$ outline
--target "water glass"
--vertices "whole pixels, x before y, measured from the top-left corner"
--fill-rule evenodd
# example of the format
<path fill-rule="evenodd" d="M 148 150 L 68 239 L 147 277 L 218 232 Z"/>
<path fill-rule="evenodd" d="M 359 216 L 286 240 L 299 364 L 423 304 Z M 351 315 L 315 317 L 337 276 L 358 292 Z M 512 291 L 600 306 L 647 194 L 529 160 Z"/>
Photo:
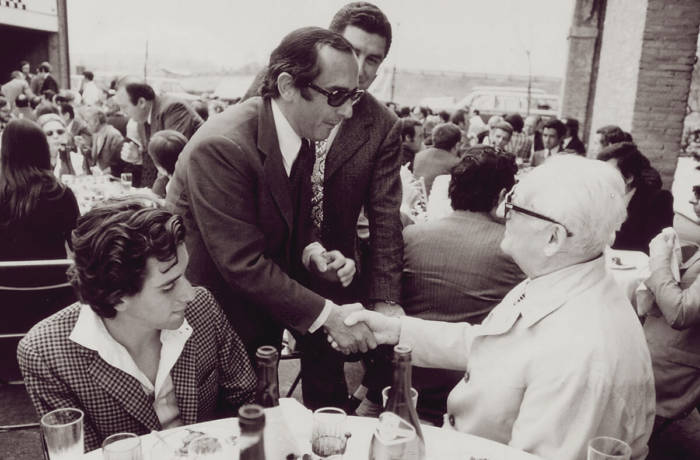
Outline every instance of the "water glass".
<path fill-rule="evenodd" d="M 388 386 L 382 389 L 382 407 L 386 407 L 386 406 L 388 399 L 389 391 L 391 387 L 392 386 Z M 411 398 L 413 405 L 415 409 L 417 405 L 418 396 L 418 392 L 415 388 L 411 388 Z"/>
<path fill-rule="evenodd" d="M 312 438 L 311 442 L 313 453 L 322 458 L 326 458 L 334 456 L 342 457 L 346 448 L 347 440 L 350 435 L 347 431 L 346 426 L 347 415 L 341 408 L 326 407 L 315 410 L 313 415 Z"/>
<path fill-rule="evenodd" d="M 118 433 L 110 436 L 105 439 L 102 444 L 103 460 L 142 460 L 142 454 L 141 441 L 138 435 L 131 433 Z"/>
<path fill-rule="evenodd" d="M 40 423 L 50 460 L 65 460 L 78 458 L 82 457 L 84 451 L 83 424 L 84 414 L 81 410 L 73 408 L 61 408 L 52 411 L 44 415 L 41 419 Z"/>
<path fill-rule="evenodd" d="M 629 445 L 623 441 L 610 437 L 597 437 L 589 440 L 588 447 L 587 460 L 629 460 L 631 457 L 631 449 Z"/>
<path fill-rule="evenodd" d="M 132 187 L 133 179 L 133 174 L 131 173 L 122 173 L 120 177 L 122 186 L 126 188 L 130 188 Z"/>

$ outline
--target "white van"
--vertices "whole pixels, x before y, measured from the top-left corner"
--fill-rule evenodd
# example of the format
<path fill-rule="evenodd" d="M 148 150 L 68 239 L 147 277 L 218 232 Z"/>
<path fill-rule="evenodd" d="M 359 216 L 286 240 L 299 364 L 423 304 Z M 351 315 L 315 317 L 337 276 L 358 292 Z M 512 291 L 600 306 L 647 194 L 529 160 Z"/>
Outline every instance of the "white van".
<path fill-rule="evenodd" d="M 532 88 L 530 92 L 530 105 L 528 113 L 528 91 L 526 87 L 483 87 L 476 87 L 464 98 L 458 103 L 456 108 L 466 108 L 479 110 L 480 116 L 486 121 L 493 115 L 501 115 L 513 113 L 518 113 L 524 116 L 529 114 L 547 117 L 557 117 L 559 107 L 559 96 L 547 94 L 541 89 Z"/>

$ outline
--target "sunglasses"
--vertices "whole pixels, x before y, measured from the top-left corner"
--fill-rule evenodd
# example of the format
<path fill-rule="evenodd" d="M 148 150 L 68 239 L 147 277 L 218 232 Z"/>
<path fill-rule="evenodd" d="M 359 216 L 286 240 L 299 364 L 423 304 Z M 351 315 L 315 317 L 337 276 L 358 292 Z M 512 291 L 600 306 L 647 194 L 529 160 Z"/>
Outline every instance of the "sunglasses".
<path fill-rule="evenodd" d="M 567 237 L 572 237 L 573 235 L 564 224 L 553 219 L 536 212 L 519 206 L 512 203 L 513 192 L 511 192 L 506 196 L 506 200 L 504 204 L 504 218 L 508 218 L 508 213 L 512 211 L 519 212 L 526 215 L 545 221 L 556 224 L 561 226 L 565 229 Z"/>
<path fill-rule="evenodd" d="M 347 100 L 351 100 L 353 104 L 357 102 L 365 92 L 357 88 L 352 90 L 338 89 L 331 91 L 326 90 L 310 82 L 307 86 L 327 97 L 327 102 L 330 107 L 341 107 Z"/>
<path fill-rule="evenodd" d="M 54 133 L 58 135 L 62 135 L 65 134 L 65 130 L 63 129 L 57 129 L 56 131 L 52 130 L 44 131 L 45 135 L 48 137 L 50 137 L 54 135 Z"/>

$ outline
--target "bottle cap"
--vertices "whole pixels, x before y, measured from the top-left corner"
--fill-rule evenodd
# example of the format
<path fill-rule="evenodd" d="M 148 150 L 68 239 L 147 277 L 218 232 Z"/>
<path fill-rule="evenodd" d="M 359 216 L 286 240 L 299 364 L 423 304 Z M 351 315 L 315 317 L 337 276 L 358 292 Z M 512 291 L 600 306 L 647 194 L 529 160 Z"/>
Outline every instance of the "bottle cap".
<path fill-rule="evenodd" d="M 263 429 L 265 424 L 265 414 L 262 406 L 254 404 L 249 404 L 241 406 L 238 413 L 239 419 L 239 425 L 242 431 L 254 431 Z"/>

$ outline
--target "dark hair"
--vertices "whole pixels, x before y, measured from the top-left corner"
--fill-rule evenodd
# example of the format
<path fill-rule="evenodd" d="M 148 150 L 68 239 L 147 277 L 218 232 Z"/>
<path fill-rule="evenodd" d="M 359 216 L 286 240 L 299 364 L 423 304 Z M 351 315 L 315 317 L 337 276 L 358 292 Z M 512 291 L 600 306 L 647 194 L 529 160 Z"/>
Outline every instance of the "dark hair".
<path fill-rule="evenodd" d="M 696 185 L 691 188 L 696 199 L 700 199 L 700 185 Z"/>
<path fill-rule="evenodd" d="M 478 145 L 469 148 L 459 164 L 453 168 L 449 188 L 449 196 L 454 210 L 466 210 L 476 212 L 490 212 L 498 203 L 499 194 L 503 188 L 509 190 L 515 183 L 515 175 L 518 169 L 513 154 L 499 154 L 492 146 Z"/>
<path fill-rule="evenodd" d="M 458 126 L 452 123 L 442 123 L 435 127 L 432 132 L 433 146 L 436 148 L 449 151 L 460 142 L 462 134 Z"/>
<path fill-rule="evenodd" d="M 572 138 L 578 138 L 579 122 L 577 119 L 573 118 L 565 118 L 564 121 L 565 126 L 568 130 L 571 135 Z"/>
<path fill-rule="evenodd" d="M 29 107 L 29 98 L 25 95 L 23 94 L 19 94 L 15 100 L 15 106 L 19 108 Z"/>
<path fill-rule="evenodd" d="M 522 117 L 518 113 L 514 113 L 506 116 L 505 121 L 509 123 L 512 127 L 513 131 L 517 133 L 521 133 L 524 126 L 524 121 Z"/>
<path fill-rule="evenodd" d="M 427 118 L 430 113 L 428 108 L 423 106 L 414 106 L 414 110 L 417 108 L 424 118 Z"/>
<path fill-rule="evenodd" d="M 177 247 L 184 242 L 185 228 L 181 217 L 161 208 L 149 198 L 137 199 L 133 197 L 113 199 L 93 209 L 78 219 L 77 227 L 72 233 L 72 243 L 74 254 L 74 263 L 68 270 L 69 279 L 80 300 L 89 305 L 100 317 L 111 318 L 116 316 L 115 306 L 119 304 L 123 297 L 138 294 L 142 289 L 146 274 L 148 258 L 154 257 L 159 261 L 167 261 L 177 257 Z"/>
<path fill-rule="evenodd" d="M 49 101 L 53 102 L 54 97 L 58 94 L 57 93 L 51 89 L 46 89 L 41 92 L 41 93 L 44 98 Z"/>
<path fill-rule="evenodd" d="M 148 152 L 153 160 L 154 164 L 159 165 L 165 169 L 170 175 L 174 174 L 176 161 L 182 150 L 187 142 L 187 138 L 179 132 L 174 130 L 163 130 L 157 132 L 152 136 L 148 145 Z"/>
<path fill-rule="evenodd" d="M 550 129 L 554 129 L 557 133 L 558 138 L 563 138 L 566 133 L 566 126 L 560 120 L 555 118 L 552 118 L 543 123 L 542 128 L 542 133 L 546 128 Z"/>
<path fill-rule="evenodd" d="M 49 102 L 44 100 L 45 101 L 40 101 L 36 107 L 35 112 L 35 116 L 38 118 L 43 115 L 50 113 L 54 114 L 59 115 L 59 109 L 53 104 Z"/>
<path fill-rule="evenodd" d="M 322 72 L 318 60 L 318 49 L 323 46 L 329 46 L 339 51 L 352 54 L 353 49 L 350 43 L 337 33 L 318 27 L 305 27 L 293 31 L 284 37 L 279 45 L 275 48 L 271 54 L 266 74 L 259 92 L 263 97 L 276 98 L 280 95 L 277 84 L 278 77 L 284 72 L 291 74 L 295 87 L 300 89 L 303 97 L 310 98 L 307 87 Z"/>
<path fill-rule="evenodd" d="M 450 114 L 448 111 L 444 110 L 443 110 L 439 112 L 438 115 L 442 120 L 443 123 L 448 123 L 450 120 Z"/>
<path fill-rule="evenodd" d="M 401 138 L 404 142 L 406 138 L 410 138 L 411 140 L 415 139 L 416 133 L 416 126 L 420 126 L 421 123 L 411 118 L 400 118 L 401 126 Z"/>
<path fill-rule="evenodd" d="M 39 67 L 39 71 L 44 72 L 51 72 L 51 67 L 49 63 L 47 62 L 43 62 Z"/>
<path fill-rule="evenodd" d="M 32 109 L 36 109 L 42 102 L 42 98 L 38 96 L 35 96 L 30 99 L 30 105 Z"/>
<path fill-rule="evenodd" d="M 625 142 L 625 134 L 623 130 L 619 127 L 614 125 L 607 125 L 598 129 L 596 133 L 601 135 L 600 143 L 602 147 L 606 147 L 609 145 L 622 142 Z"/>
<path fill-rule="evenodd" d="M 75 114 L 74 109 L 72 105 L 65 103 L 67 104 L 61 104 L 60 109 L 60 114 L 62 115 L 69 114 L 71 119 L 75 118 Z"/>
<path fill-rule="evenodd" d="M 19 223 L 28 217 L 35 209 L 39 201 L 43 199 L 54 200 L 61 197 L 65 189 L 56 179 L 53 174 L 50 157 L 50 151 L 47 139 L 42 130 L 35 122 L 23 119 L 9 121 L 3 133 L 0 154 L 0 227 L 8 228 Z"/>
<path fill-rule="evenodd" d="M 83 72 L 83 76 L 88 80 L 90 81 L 94 80 L 94 76 L 93 72 L 87 70 Z"/>
<path fill-rule="evenodd" d="M 152 87 L 145 83 L 136 82 L 132 82 L 125 85 L 125 89 L 129 97 L 130 102 L 134 105 L 138 104 L 138 99 L 142 97 L 148 101 L 153 101 L 155 98 L 155 93 Z"/>
<path fill-rule="evenodd" d="M 449 121 L 457 125 L 468 122 L 468 113 L 466 110 L 462 109 L 457 109 L 451 116 Z"/>
<path fill-rule="evenodd" d="M 386 16 L 378 7 L 368 2 L 353 2 L 345 5 L 335 14 L 328 29 L 342 35 L 348 26 L 354 26 L 368 33 L 379 35 L 385 39 L 386 43 L 384 57 L 387 57 L 392 41 L 392 30 L 391 25 Z"/>
<path fill-rule="evenodd" d="M 644 172 L 652 167 L 647 157 L 642 154 L 634 143 L 626 142 L 619 142 L 608 146 L 602 149 L 598 154 L 597 159 L 603 161 L 608 161 L 614 159 L 617 161 L 617 167 L 625 179 L 633 178 L 631 186 L 637 188 L 644 182 Z"/>
<path fill-rule="evenodd" d="M 402 106 L 399 110 L 398 112 L 398 116 L 401 118 L 410 117 L 411 111 L 410 107 L 406 106 Z"/>

